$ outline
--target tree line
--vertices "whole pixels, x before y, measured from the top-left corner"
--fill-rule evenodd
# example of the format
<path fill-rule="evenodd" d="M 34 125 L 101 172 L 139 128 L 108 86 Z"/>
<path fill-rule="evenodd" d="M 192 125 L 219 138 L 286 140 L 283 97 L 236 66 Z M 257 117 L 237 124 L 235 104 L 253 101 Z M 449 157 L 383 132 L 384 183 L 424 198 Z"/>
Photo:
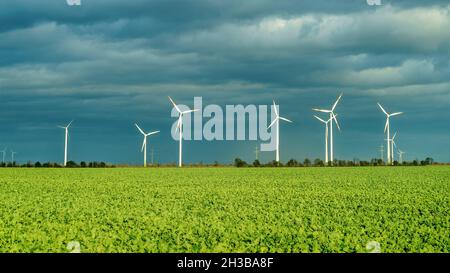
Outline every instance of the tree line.
<path fill-rule="evenodd" d="M 235 158 L 234 163 L 234 167 L 324 167 L 325 165 L 324 161 L 320 159 L 311 160 L 306 158 L 302 161 L 298 161 L 294 159 L 290 159 L 290 160 L 284 163 L 273 160 L 266 163 L 262 163 L 258 160 L 252 161 L 254 162 L 250 164 L 243 160 L 239 158 Z M 387 164 L 381 159 L 377 159 L 375 158 L 369 161 L 359 160 L 334 160 L 332 165 L 330 161 L 328 164 L 330 166 L 344 167 L 365 166 L 384 166 Z M 402 162 L 394 161 L 393 164 L 395 166 L 422 166 L 438 164 L 430 156 L 425 159 L 420 161 L 416 159 L 412 161 L 406 161 Z"/>
<path fill-rule="evenodd" d="M 208 164 L 208 163 L 199 162 L 197 163 L 185 164 L 185 167 L 228 167 L 232 166 L 237 167 L 324 167 L 325 165 L 324 161 L 320 159 L 311 160 L 306 158 L 302 161 L 298 161 L 295 159 L 291 159 L 285 163 L 281 162 L 276 162 L 275 160 L 263 163 L 258 160 L 254 160 L 251 164 L 239 158 L 235 158 L 232 164 L 222 164 L 217 161 Z M 73 161 L 68 161 L 66 167 L 67 168 L 103 168 L 126 167 L 137 167 L 134 165 L 123 164 L 117 165 L 98 161 L 88 162 L 82 161 L 78 163 Z M 386 164 L 383 160 L 375 158 L 369 161 L 359 160 L 334 160 L 333 166 L 340 167 L 371 166 L 385 166 Z M 52 162 L 48 162 L 42 163 L 38 161 L 34 163 L 30 161 L 24 164 L 19 164 L 15 162 L 6 162 L 0 163 L 0 167 L 9 167 L 40 168 L 63 168 L 64 166 L 58 163 Z M 422 160 L 405 161 L 401 163 L 395 160 L 393 164 L 395 166 L 419 166 L 436 165 L 441 164 L 434 161 L 432 157 L 427 157 L 426 159 Z M 165 164 L 158 163 L 148 166 L 150 167 L 174 167 L 178 165 L 175 163 L 169 163 Z M 332 162 L 327 162 L 330 167 Z M 139 167 L 142 165 L 136 165 Z"/>
<path fill-rule="evenodd" d="M 52 162 L 48 162 L 42 163 L 38 161 L 33 163 L 33 162 L 28 161 L 30 162 L 28 162 L 24 164 L 19 164 L 16 162 L 4 162 L 0 163 L 0 167 L 9 167 L 40 168 L 63 168 L 64 166 L 58 163 Z M 82 161 L 79 163 L 72 161 L 68 161 L 66 167 L 67 168 L 108 168 L 115 167 L 115 165 L 110 164 L 103 162 L 96 162 L 98 161 L 88 162 Z"/>

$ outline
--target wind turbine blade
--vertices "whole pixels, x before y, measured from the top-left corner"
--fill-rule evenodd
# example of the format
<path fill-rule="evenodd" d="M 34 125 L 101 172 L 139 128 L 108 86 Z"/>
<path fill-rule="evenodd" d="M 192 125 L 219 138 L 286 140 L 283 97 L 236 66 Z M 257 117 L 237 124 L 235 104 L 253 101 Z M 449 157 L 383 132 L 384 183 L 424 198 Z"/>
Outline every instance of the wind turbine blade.
<path fill-rule="evenodd" d="M 145 133 L 135 122 L 135 125 L 140 132 L 144 135 L 145 135 Z"/>
<path fill-rule="evenodd" d="M 146 144 L 146 137 L 144 137 L 143 144 L 142 145 L 141 152 L 143 152 Z"/>
<path fill-rule="evenodd" d="M 328 123 L 319 117 L 315 115 L 314 116 L 315 118 L 324 123 Z"/>
<path fill-rule="evenodd" d="M 343 94 L 342 92 L 334 104 L 331 110 L 331 111 L 335 111 L 334 110 L 336 107 L 338 103 L 343 95 Z"/>
<path fill-rule="evenodd" d="M 58 125 L 57 127 L 64 129 L 66 128 L 66 127 Z"/>
<path fill-rule="evenodd" d="M 268 127 L 267 129 L 270 129 L 275 123 L 278 119 L 278 117 L 276 117 Z"/>
<path fill-rule="evenodd" d="M 333 114 L 333 118 L 336 124 L 339 131 L 341 131 L 339 124 L 337 120 L 336 115 Z"/>
<path fill-rule="evenodd" d="M 287 122 L 293 123 L 294 122 L 288 119 L 283 117 L 280 117 L 278 118 Z"/>
<path fill-rule="evenodd" d="M 170 101 L 176 109 L 177 111 L 181 113 L 181 111 L 169 95 L 168 97 Z"/>
<path fill-rule="evenodd" d="M 333 119 L 333 117 L 330 117 L 328 121 L 325 123 L 331 122 Z M 333 115 L 336 119 L 338 115 L 339 114 L 334 114 L 333 112 Z"/>
<path fill-rule="evenodd" d="M 182 117 L 182 115 L 180 115 L 177 123 L 176 130 L 176 131 L 180 130 L 180 126 Z"/>
<path fill-rule="evenodd" d="M 148 136 L 159 133 L 161 131 L 155 131 L 148 133 L 147 136 Z"/>
<path fill-rule="evenodd" d="M 389 115 L 391 116 L 395 116 L 403 114 L 403 112 L 397 112 L 395 113 Z"/>
<path fill-rule="evenodd" d="M 187 110 L 181 113 L 184 114 L 185 114 L 193 112 L 199 111 L 199 109 L 195 109 L 191 110 Z"/>
<path fill-rule="evenodd" d="M 386 110 L 382 107 L 380 103 L 377 103 L 381 110 L 388 116 L 389 116 L 389 115 Z"/>
<path fill-rule="evenodd" d="M 330 110 L 318 109 L 314 108 L 312 110 L 320 112 L 329 113 L 333 111 Z"/>
<path fill-rule="evenodd" d="M 389 118 L 387 118 L 384 130 L 385 134 L 386 133 L 389 123 Z"/>
<path fill-rule="evenodd" d="M 394 137 L 393 135 L 392 140 L 394 140 L 397 134 L 397 132 L 395 132 Z"/>
<path fill-rule="evenodd" d="M 68 128 L 69 128 L 71 124 L 72 124 L 74 120 L 69 121 L 71 122 L 65 127 Z"/>
<path fill-rule="evenodd" d="M 275 101 L 273 99 L 273 103 L 275 114 L 277 117 L 279 116 Z"/>

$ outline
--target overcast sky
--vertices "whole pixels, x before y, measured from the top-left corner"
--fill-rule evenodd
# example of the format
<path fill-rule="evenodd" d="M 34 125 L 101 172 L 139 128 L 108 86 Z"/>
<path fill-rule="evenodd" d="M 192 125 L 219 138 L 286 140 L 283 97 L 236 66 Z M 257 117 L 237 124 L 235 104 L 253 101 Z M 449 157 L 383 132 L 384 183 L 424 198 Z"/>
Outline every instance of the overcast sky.
<path fill-rule="evenodd" d="M 281 125 L 281 159 L 324 158 L 324 126 L 313 118 L 312 107 L 329 108 L 341 91 L 345 94 L 337 108 L 342 132 L 335 134 L 335 156 L 340 159 L 368 159 L 379 156 L 379 146 L 385 142 L 383 132 L 385 117 L 375 103 L 381 102 L 389 112 L 404 111 L 404 115 L 392 118 L 392 131 L 398 131 L 397 144 L 408 160 L 430 156 L 439 161 L 450 161 L 450 69 L 449 64 L 450 42 L 450 5 L 448 1 L 382 0 L 382 6 L 370 6 L 363 0 L 291 1 L 245 0 L 207 1 L 81 0 L 82 6 L 68 6 L 65 0 L 16 1 L 0 1 L 0 149 L 6 147 L 17 151 L 17 161 L 62 161 L 64 131 L 56 127 L 75 119 L 70 132 L 69 160 L 140 164 L 142 157 L 140 150 L 142 137 L 133 125 L 136 121 L 146 130 L 160 130 L 162 134 L 149 138 L 149 147 L 154 147 L 156 160 L 162 162 L 177 162 L 178 145 L 170 133 L 173 120 L 167 94 L 180 103 L 192 106 L 194 96 L 203 96 L 203 104 L 270 104 L 273 98 L 279 103 L 281 112 L 295 123 Z M 236 156 L 252 162 L 257 141 L 184 141 L 184 158 L 186 162 L 231 162 Z M 275 152 L 263 152 L 259 157 L 264 161 L 274 160 Z"/>

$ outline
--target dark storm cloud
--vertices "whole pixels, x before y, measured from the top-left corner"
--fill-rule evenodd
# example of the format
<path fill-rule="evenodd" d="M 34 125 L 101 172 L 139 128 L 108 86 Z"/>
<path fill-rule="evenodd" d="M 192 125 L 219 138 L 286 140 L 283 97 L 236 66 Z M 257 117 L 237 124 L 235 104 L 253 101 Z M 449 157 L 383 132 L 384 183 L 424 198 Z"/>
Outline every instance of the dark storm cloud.
<path fill-rule="evenodd" d="M 325 4 L 313 0 L 305 1 L 292 0 L 288 1 L 250 0 L 244 1 L 231 0 L 225 1 L 209 1 L 187 0 L 182 1 L 170 0 L 155 0 L 151 1 L 143 0 L 126 1 L 116 0 L 84 0 L 81 6 L 68 9 L 65 1 L 45 0 L 40 1 L 18 0 L 9 2 L 3 1 L 0 6 L 1 29 L 8 30 L 27 27 L 44 22 L 53 21 L 69 24 L 87 25 L 102 22 L 111 22 L 121 19 L 128 20 L 138 18 L 152 18 L 148 21 L 159 25 L 159 30 L 165 29 L 171 32 L 185 30 L 189 28 L 209 26 L 225 21 L 238 20 L 250 20 L 271 15 L 288 15 L 309 12 L 328 12 L 333 13 L 355 11 L 365 7 L 365 1 L 341 1 L 337 0 L 329 1 Z M 152 29 L 152 24 L 144 24 L 143 28 Z"/>
<path fill-rule="evenodd" d="M 111 1 L 82 0 L 81 7 L 68 7 L 65 1 L 4 1 L 0 3 L 0 100 L 8 103 L 1 111 L 0 120 L 12 132 L 42 128 L 41 132 L 51 134 L 52 126 L 77 117 L 79 132 L 85 130 L 86 147 L 92 147 L 86 135 L 100 139 L 102 133 L 111 132 L 125 140 L 134 130 L 127 125 L 140 120 L 156 127 L 169 127 L 167 94 L 173 94 L 181 103 L 192 104 L 192 96 L 204 96 L 206 103 L 270 103 L 273 97 L 280 101 L 287 114 L 297 117 L 311 117 L 310 107 L 330 105 L 340 89 L 346 93 L 341 117 L 357 127 L 344 133 L 346 139 L 380 131 L 378 127 L 368 125 L 363 119 L 375 120 L 383 126 L 383 118 L 376 107 L 376 101 L 386 102 L 389 107 L 407 112 L 416 122 L 399 120 L 404 128 L 420 128 L 428 130 L 438 136 L 444 133 L 434 122 L 450 118 L 447 108 L 450 104 L 450 31 L 450 7 L 447 1 L 384 1 L 381 7 L 368 6 L 365 0 L 341 1 L 270 1 L 262 0 L 240 1 Z M 314 151 L 302 146 L 292 151 L 291 157 L 300 157 L 311 154 L 320 155 L 319 144 Z M 305 129 L 317 130 L 315 122 L 309 120 L 303 125 L 289 129 L 292 135 L 302 134 Z M 349 158 L 354 153 L 364 153 L 343 142 Z M 4 130 L 0 135 L 0 142 L 14 142 Z M 304 141 L 313 141 L 315 135 L 306 134 Z M 110 146 L 119 149 L 112 138 Z M 441 150 L 440 157 L 450 160 Z M 159 143 L 163 149 L 168 143 Z M 411 131 L 409 145 L 413 143 Z M 201 152 L 195 160 L 203 158 Z M 424 147 L 418 154 L 426 153 Z"/>
<path fill-rule="evenodd" d="M 330 0 L 326 1 L 306 0 L 284 0 L 280 1 L 262 0 L 229 0 L 225 1 L 217 0 L 186 0 L 182 1 L 174 0 L 136 0 L 132 1 L 110 0 L 83 0 L 81 6 L 68 8 L 65 0 L 43 0 L 39 1 L 23 0 L 1 1 L 0 6 L 0 30 L 4 31 L 19 28 L 25 28 L 39 23 L 55 21 L 65 24 L 88 25 L 103 22 L 112 22 L 122 19 L 127 20 L 139 18 L 148 18 L 153 24 L 142 25 L 143 28 L 152 29 L 155 24 L 159 26 L 153 29 L 164 29 L 171 32 L 192 28 L 209 26 L 226 21 L 241 21 L 252 20 L 274 15 L 281 16 L 294 16 L 306 13 L 317 13 L 342 14 L 356 12 L 367 9 L 367 4 L 365 0 Z M 449 3 L 445 0 L 382 0 L 383 4 L 407 8 L 421 6 L 444 5 Z"/>

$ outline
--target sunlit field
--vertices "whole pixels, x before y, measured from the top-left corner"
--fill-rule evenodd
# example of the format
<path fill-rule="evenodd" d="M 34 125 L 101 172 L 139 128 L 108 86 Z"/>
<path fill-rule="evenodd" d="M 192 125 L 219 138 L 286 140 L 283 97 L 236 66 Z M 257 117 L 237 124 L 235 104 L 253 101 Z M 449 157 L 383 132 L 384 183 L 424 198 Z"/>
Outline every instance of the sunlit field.
<path fill-rule="evenodd" d="M 347 252 L 450 252 L 450 167 L 363 167 L 357 168 L 126 168 L 100 169 L 0 169 L 0 252 L 69 252 L 68 243 L 79 244 L 80 252 Z"/>

